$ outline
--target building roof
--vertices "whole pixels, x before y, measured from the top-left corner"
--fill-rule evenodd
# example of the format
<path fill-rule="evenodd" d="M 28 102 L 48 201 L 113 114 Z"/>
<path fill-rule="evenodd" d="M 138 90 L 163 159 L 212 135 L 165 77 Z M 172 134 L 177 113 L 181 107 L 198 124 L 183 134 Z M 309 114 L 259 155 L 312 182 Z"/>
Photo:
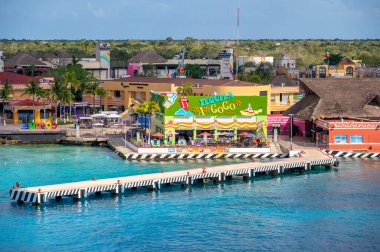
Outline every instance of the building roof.
<path fill-rule="evenodd" d="M 10 72 L 0 72 L 0 85 L 4 84 L 7 80 L 8 81 L 13 84 L 29 84 L 30 81 L 39 81 L 40 78 L 28 76 Z"/>
<path fill-rule="evenodd" d="M 160 55 L 153 51 L 149 51 L 151 50 L 147 51 L 142 51 L 137 54 L 130 59 L 129 62 L 130 63 L 164 63 L 168 61 Z"/>
<path fill-rule="evenodd" d="M 33 106 L 33 100 L 31 99 L 23 99 L 25 100 L 16 101 L 11 103 L 11 106 L 19 106 L 26 107 Z M 45 104 L 46 106 L 46 103 L 37 101 L 35 99 L 34 104 L 34 106 L 43 106 Z"/>
<path fill-rule="evenodd" d="M 375 117 L 380 118 L 380 79 L 307 79 L 302 78 L 300 82 L 301 87 L 305 90 L 305 97 L 283 113 L 285 115 L 294 114 L 296 118 L 306 119 L 333 118 L 348 117 L 371 118 Z"/>
<path fill-rule="evenodd" d="M 16 66 L 29 66 L 48 67 L 45 63 L 41 61 L 26 53 L 19 53 L 4 62 L 5 68 L 13 68 Z"/>
<path fill-rule="evenodd" d="M 357 64 L 348 58 L 344 58 L 339 64 L 340 65 L 355 65 Z"/>
<path fill-rule="evenodd" d="M 276 75 L 270 82 L 270 84 L 274 87 L 283 87 L 281 86 L 289 87 L 298 86 L 298 84 L 294 80 L 290 78 L 285 75 Z"/>
<path fill-rule="evenodd" d="M 166 83 L 175 84 L 176 86 L 180 86 L 185 83 L 192 83 L 196 88 L 196 86 L 201 87 L 205 85 L 226 86 L 250 86 L 261 85 L 249 82 L 242 81 L 226 80 L 216 80 L 202 79 L 180 78 L 165 78 L 143 77 L 127 77 L 129 78 L 124 78 L 112 80 L 112 81 L 129 82 L 153 83 Z"/>

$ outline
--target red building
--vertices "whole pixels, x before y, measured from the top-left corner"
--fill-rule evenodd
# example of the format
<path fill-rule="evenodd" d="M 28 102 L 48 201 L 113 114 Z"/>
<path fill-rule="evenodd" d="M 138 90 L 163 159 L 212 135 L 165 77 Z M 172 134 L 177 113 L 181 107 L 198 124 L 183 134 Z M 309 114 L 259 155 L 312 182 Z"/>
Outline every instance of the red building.
<path fill-rule="evenodd" d="M 323 130 L 319 132 L 316 132 L 316 138 L 320 142 L 326 145 L 331 150 L 367 150 L 373 152 L 380 152 L 380 120 L 375 121 L 363 119 L 344 119 L 340 120 L 328 119 L 318 119 L 315 125 Z M 322 133 L 327 131 L 327 134 Z"/>
<path fill-rule="evenodd" d="M 332 150 L 348 150 L 357 151 L 380 152 L 380 79 L 302 79 L 300 81 L 301 88 L 305 91 L 305 97 L 289 109 L 283 113 L 286 115 L 293 114 L 297 119 L 313 122 L 312 137 L 315 142 L 320 146 Z"/>

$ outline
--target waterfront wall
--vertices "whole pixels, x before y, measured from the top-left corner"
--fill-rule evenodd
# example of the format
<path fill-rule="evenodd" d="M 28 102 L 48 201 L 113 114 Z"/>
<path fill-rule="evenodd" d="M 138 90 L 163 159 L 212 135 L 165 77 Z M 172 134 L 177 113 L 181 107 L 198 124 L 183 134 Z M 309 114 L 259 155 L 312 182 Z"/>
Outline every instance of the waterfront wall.
<path fill-rule="evenodd" d="M 45 131 L 43 132 L 1 132 L 0 134 L 0 138 L 3 142 L 12 143 L 57 143 L 64 137 L 65 133 L 60 131 L 49 132 Z"/>

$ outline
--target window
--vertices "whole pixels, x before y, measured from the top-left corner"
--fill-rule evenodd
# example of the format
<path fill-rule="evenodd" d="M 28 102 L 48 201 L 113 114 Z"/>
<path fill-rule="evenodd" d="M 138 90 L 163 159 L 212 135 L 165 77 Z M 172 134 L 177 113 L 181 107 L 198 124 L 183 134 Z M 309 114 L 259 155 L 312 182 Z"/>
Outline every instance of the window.
<path fill-rule="evenodd" d="M 121 96 L 121 92 L 119 91 L 114 91 L 114 95 L 116 98 L 120 98 Z"/>
<path fill-rule="evenodd" d="M 267 91 L 260 91 L 259 95 L 262 96 L 267 96 Z"/>
<path fill-rule="evenodd" d="M 350 138 L 350 143 L 363 143 L 363 136 L 361 135 L 351 135 Z"/>
<path fill-rule="evenodd" d="M 274 102 L 275 100 L 275 95 L 273 93 L 271 96 L 271 101 Z"/>
<path fill-rule="evenodd" d="M 353 67 L 347 67 L 346 71 L 346 75 L 349 76 L 353 76 Z"/>
<path fill-rule="evenodd" d="M 347 135 L 338 135 L 334 136 L 334 142 L 337 143 L 347 143 Z"/>

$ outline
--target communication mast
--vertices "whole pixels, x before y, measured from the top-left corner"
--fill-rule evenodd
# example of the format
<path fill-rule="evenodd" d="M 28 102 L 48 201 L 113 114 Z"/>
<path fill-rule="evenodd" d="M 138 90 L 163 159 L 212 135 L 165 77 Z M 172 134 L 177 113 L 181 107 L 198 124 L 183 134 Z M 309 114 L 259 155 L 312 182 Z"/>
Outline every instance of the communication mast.
<path fill-rule="evenodd" d="M 186 72 L 184 60 L 185 59 L 186 49 L 185 47 L 182 47 L 181 59 L 178 65 L 177 70 L 177 75 L 175 75 L 179 78 L 186 78 Z"/>

